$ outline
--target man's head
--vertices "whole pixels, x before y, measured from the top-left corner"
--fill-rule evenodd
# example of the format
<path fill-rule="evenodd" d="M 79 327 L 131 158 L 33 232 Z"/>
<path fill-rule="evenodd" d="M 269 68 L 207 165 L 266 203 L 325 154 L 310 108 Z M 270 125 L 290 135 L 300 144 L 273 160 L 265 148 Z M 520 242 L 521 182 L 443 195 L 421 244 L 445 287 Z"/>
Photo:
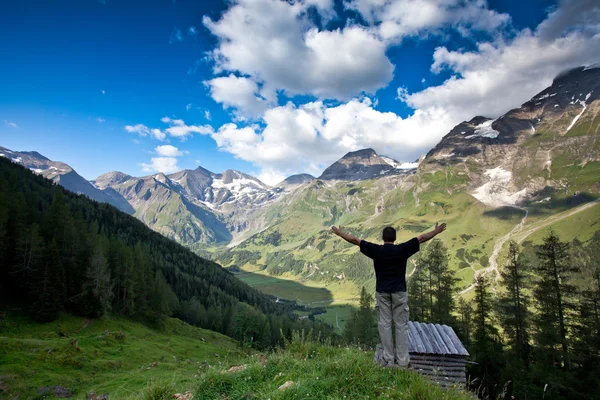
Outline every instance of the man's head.
<path fill-rule="evenodd" d="M 393 227 L 389 226 L 384 228 L 382 234 L 382 238 L 384 242 L 394 242 L 396 239 L 396 231 Z"/>

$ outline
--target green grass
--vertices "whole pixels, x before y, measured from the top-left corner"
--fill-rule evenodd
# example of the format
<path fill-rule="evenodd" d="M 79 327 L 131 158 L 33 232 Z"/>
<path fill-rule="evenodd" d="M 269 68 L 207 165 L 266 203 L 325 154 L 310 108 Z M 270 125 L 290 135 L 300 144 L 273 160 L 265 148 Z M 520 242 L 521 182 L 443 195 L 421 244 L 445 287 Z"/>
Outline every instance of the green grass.
<path fill-rule="evenodd" d="M 318 344 L 297 333 L 285 349 L 261 355 L 241 352 L 232 340 L 217 333 L 195 328 L 174 319 L 167 320 L 161 329 L 153 329 L 141 324 L 115 317 L 90 321 L 70 316 L 62 316 L 60 320 L 46 324 L 38 324 L 26 318 L 9 313 L 2 318 L 0 328 L 0 398 L 52 399 L 54 395 L 46 396 L 40 394 L 40 387 L 60 386 L 72 392 L 71 398 L 84 399 L 91 390 L 97 394 L 108 393 L 111 399 L 130 399 L 161 400 L 172 399 L 174 394 L 190 391 L 196 399 L 365 399 L 374 397 L 401 399 L 473 399 L 471 395 L 458 389 L 443 390 L 413 372 L 395 369 L 382 369 L 372 362 L 373 353 L 351 348 Z M 229 367 L 243 365 L 245 370 L 228 374 Z M 277 389 L 288 380 L 295 383 L 284 391 Z M 68 337 L 60 337 L 57 332 L 64 332 Z"/>
<path fill-rule="evenodd" d="M 115 317 L 104 317 L 98 320 L 91 320 L 85 328 L 86 320 L 68 315 L 52 323 L 38 324 L 27 318 L 9 313 L 0 320 L 0 398 L 41 398 L 39 388 L 58 385 L 67 388 L 79 399 L 84 398 L 88 392 L 93 391 L 97 394 L 108 392 L 111 399 L 139 398 L 140 393 L 155 383 L 177 382 L 177 386 L 183 389 L 195 386 L 204 365 L 218 366 L 245 355 L 232 339 L 214 332 L 193 327 L 179 320 L 167 319 L 160 329 L 152 329 L 142 324 Z M 63 332 L 67 337 L 60 337 L 58 332 Z"/>
<path fill-rule="evenodd" d="M 406 399 L 473 399 L 472 395 L 459 389 L 443 390 L 420 376 L 410 371 L 380 368 L 373 363 L 373 353 L 351 348 L 341 348 L 317 344 L 304 341 L 298 337 L 287 348 L 264 357 L 261 362 L 256 356 L 239 361 L 246 368 L 238 372 L 227 373 L 227 368 L 212 368 L 201 377 L 193 393 L 195 399 L 333 399 L 371 399 L 375 398 Z M 284 390 L 277 389 L 287 381 L 293 382 L 292 386 Z M 165 400 L 170 397 L 154 397 Z"/>

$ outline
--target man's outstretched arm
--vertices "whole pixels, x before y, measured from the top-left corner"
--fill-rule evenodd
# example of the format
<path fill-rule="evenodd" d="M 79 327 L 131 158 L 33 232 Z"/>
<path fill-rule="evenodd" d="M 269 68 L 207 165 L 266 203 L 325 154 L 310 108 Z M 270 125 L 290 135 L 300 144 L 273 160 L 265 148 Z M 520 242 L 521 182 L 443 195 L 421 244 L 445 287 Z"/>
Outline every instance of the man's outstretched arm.
<path fill-rule="evenodd" d="M 333 226 L 331 227 L 332 231 L 337 235 L 352 244 L 360 246 L 361 239 L 358 238 L 350 234 L 343 232 L 339 227 Z"/>
<path fill-rule="evenodd" d="M 422 235 L 418 236 L 418 239 L 419 243 L 423 243 L 431 239 L 437 235 L 445 230 L 447 225 L 445 222 L 440 225 L 439 226 L 437 222 L 434 230 L 431 231 Z"/>

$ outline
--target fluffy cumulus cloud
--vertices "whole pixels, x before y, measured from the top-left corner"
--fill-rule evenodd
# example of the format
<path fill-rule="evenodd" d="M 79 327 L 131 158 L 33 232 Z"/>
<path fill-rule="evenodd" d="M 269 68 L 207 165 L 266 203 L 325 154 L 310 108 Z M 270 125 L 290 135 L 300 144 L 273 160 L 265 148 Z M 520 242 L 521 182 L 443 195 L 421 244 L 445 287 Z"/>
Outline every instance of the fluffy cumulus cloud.
<path fill-rule="evenodd" d="M 167 174 L 176 172 L 180 170 L 179 166 L 177 164 L 177 159 L 172 157 L 155 157 L 151 159 L 150 164 L 145 163 L 141 163 L 142 171 L 152 173 L 157 172 L 161 172 Z"/>
<path fill-rule="evenodd" d="M 511 16 L 488 9 L 486 0 L 351 0 L 346 2 L 346 7 L 357 11 L 370 25 L 373 31 L 386 42 L 399 42 L 406 37 L 440 34 L 442 29 L 448 27 L 456 29 L 460 33 L 468 37 L 473 30 L 494 33 L 508 24 Z"/>
<path fill-rule="evenodd" d="M 448 116 L 441 110 L 417 111 L 412 117 L 404 119 L 393 113 L 376 111 L 369 97 L 361 100 L 355 99 L 341 105 L 329 107 L 318 101 L 296 106 L 291 103 L 268 110 L 263 117 L 264 129 L 257 125 L 241 126 L 232 123 L 224 125 L 211 135 L 221 150 L 229 152 L 239 158 L 257 164 L 261 169 L 260 178 L 267 183 L 273 184 L 278 182 L 285 176 L 300 171 L 319 175 L 323 169 L 345 153 L 368 147 L 374 148 L 380 153 L 406 161 L 413 160 L 421 154 L 423 148 L 432 146 L 439 139 L 434 133 L 447 122 Z"/>
<path fill-rule="evenodd" d="M 514 39 L 507 41 L 500 39 L 496 41 L 479 43 L 476 51 L 467 52 L 450 50 L 445 47 L 437 48 L 433 56 L 434 60 L 431 68 L 434 73 L 446 68 L 459 75 L 449 79 L 441 85 L 428 88 L 420 92 L 409 94 L 400 89 L 399 97 L 418 110 L 427 110 L 433 108 L 443 109 L 451 116 L 450 123 L 455 124 L 478 115 L 496 117 L 528 100 L 549 85 L 558 73 L 568 68 L 597 62 L 600 47 L 600 4 L 588 2 L 589 9 L 585 13 L 581 8 L 581 3 L 577 1 L 565 1 L 542 22 L 535 31 L 523 30 Z M 584 23 L 586 29 L 565 29 L 567 19 L 573 27 Z M 585 23 L 590 15 L 596 15 L 596 25 Z"/>
<path fill-rule="evenodd" d="M 342 29 L 326 30 L 312 22 L 308 11 L 312 6 L 325 20 L 336 17 L 332 2 L 325 0 L 272 1 L 238 0 L 216 21 L 205 16 L 204 25 L 220 40 L 210 56 L 214 64 L 215 77 L 205 82 L 213 98 L 236 115 L 237 120 L 214 130 L 208 126 L 198 127 L 198 133 L 211 135 L 220 149 L 260 167 L 260 177 L 271 184 L 292 173 L 307 172 L 316 175 L 346 152 L 368 147 L 402 161 L 411 161 L 426 152 L 457 124 L 478 115 L 495 117 L 521 104 L 549 85 L 554 77 L 564 69 L 597 62 L 600 51 L 600 4 L 591 0 L 564 0 L 548 13 L 547 17 L 537 28 L 518 31 L 511 28 L 509 16 L 489 9 L 485 0 L 349 0 L 344 3 L 346 7 L 360 14 L 365 23 L 358 25 L 350 21 Z M 399 89 L 398 98 L 413 108 L 412 114 L 403 118 L 394 113 L 377 111 L 376 102 L 367 95 L 390 83 L 395 68 L 384 52 L 393 46 L 401 46 L 405 37 L 425 38 L 432 34 L 437 35 L 450 27 L 464 36 L 481 40 L 471 52 L 447 46 L 438 47 L 432 55 L 431 72 L 450 71 L 451 78 L 440 84 L 415 92 Z M 278 95 L 282 91 L 288 95 L 309 94 L 317 99 L 280 105 Z M 182 120 L 169 120 L 170 127 L 186 127 Z M 336 99 L 341 102 L 331 103 L 326 99 Z"/>
<path fill-rule="evenodd" d="M 188 152 L 179 150 L 178 148 L 171 145 L 164 145 L 155 147 L 155 151 L 158 157 L 152 157 L 150 163 L 140 163 L 143 172 L 151 172 L 173 173 L 179 171 L 180 169 L 177 163 L 177 157 L 183 156 L 184 154 L 188 154 Z"/>
<path fill-rule="evenodd" d="M 171 145 L 165 145 L 161 146 L 157 146 L 155 149 L 156 153 L 161 156 L 171 157 L 175 157 L 182 156 L 183 152 L 178 149 L 178 148 Z"/>
<path fill-rule="evenodd" d="M 249 117 L 258 117 L 268 108 L 269 104 L 261 94 L 258 84 L 253 79 L 245 77 L 240 77 L 230 74 L 230 75 L 215 78 L 204 82 L 210 89 L 211 95 L 214 100 L 220 103 L 225 107 L 234 109 L 234 111 L 240 118 Z"/>
<path fill-rule="evenodd" d="M 209 54 L 213 61 L 215 73 L 231 72 L 251 78 L 255 85 L 261 84 L 260 96 L 269 102 L 276 102 L 278 90 L 290 95 L 311 95 L 321 98 L 348 99 L 362 92 L 372 93 L 388 84 L 392 80 L 394 67 L 385 54 L 386 45 L 366 27 L 353 25 L 334 30 L 319 30 L 309 17 L 309 9 L 317 9 L 322 16 L 333 15 L 333 2 L 320 0 L 302 0 L 294 2 L 274 1 L 238 0 L 216 21 L 204 16 L 204 24 L 219 41 L 218 46 Z M 230 76 L 226 80 L 211 83 L 211 91 L 216 101 L 223 102 L 226 107 L 233 105 L 228 100 L 241 90 L 248 90 L 251 82 Z M 246 106 L 257 107 L 253 98 L 245 104 L 240 104 L 239 108 Z M 220 90 L 215 90 L 215 83 L 222 83 Z M 224 90 L 231 90 L 231 94 L 225 95 Z M 245 89 L 236 88 L 237 84 Z"/>

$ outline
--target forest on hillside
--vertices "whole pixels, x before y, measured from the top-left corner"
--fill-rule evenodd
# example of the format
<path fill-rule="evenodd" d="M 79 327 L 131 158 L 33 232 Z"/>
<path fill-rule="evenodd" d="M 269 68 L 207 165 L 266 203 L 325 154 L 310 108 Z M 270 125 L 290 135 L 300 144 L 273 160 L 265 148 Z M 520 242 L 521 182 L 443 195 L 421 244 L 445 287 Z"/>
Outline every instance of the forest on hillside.
<path fill-rule="evenodd" d="M 271 348 L 279 345 L 295 330 L 312 330 L 315 335 L 329 336 L 332 330 L 326 325 L 309 319 L 299 320 L 293 313 L 294 305 L 275 303 L 274 299 L 244 284 L 214 262 L 203 259 L 184 247 L 151 230 L 141 222 L 109 205 L 96 202 L 80 195 L 76 195 L 20 166 L 0 157 L 0 303 L 27 310 L 38 321 L 54 321 L 62 311 L 93 318 L 109 313 L 155 322 L 166 316 L 174 316 L 192 324 L 226 334 L 237 339 L 241 344 L 261 348 Z"/>
<path fill-rule="evenodd" d="M 469 302 L 457 294 L 455 273 L 448 267 L 449 251 L 441 241 L 434 240 L 418 253 L 415 272 L 408 280 L 410 319 L 422 322 L 445 324 L 453 327 L 471 354 L 470 361 L 471 389 L 482 398 L 523 399 L 600 399 L 600 256 L 600 230 L 587 242 L 564 242 L 554 233 L 549 234 L 540 245 L 510 243 L 508 261 L 500 269 L 497 282 L 494 273 L 478 276 L 473 284 L 474 298 Z M 372 296 L 363 287 L 360 297 L 360 306 L 350 317 L 344 332 L 345 341 L 374 349 L 378 339 Z"/>

